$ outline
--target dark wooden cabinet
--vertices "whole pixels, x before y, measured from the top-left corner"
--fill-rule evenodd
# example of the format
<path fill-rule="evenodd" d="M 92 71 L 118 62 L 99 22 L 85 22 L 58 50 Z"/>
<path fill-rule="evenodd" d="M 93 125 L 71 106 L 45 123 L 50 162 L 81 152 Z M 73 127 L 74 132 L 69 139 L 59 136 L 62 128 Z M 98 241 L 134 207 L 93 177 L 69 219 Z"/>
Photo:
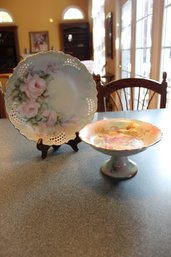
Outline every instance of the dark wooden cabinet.
<path fill-rule="evenodd" d="M 89 24 L 86 22 L 82 23 L 64 23 L 60 24 L 61 37 L 62 45 L 62 51 L 65 53 L 71 54 L 71 55 L 76 57 L 81 60 L 86 60 L 90 59 L 90 45 L 89 28 Z"/>
<path fill-rule="evenodd" d="M 18 37 L 17 30 L 17 26 L 0 26 L 0 73 L 11 73 L 18 63 L 20 59 L 19 50 Z"/>

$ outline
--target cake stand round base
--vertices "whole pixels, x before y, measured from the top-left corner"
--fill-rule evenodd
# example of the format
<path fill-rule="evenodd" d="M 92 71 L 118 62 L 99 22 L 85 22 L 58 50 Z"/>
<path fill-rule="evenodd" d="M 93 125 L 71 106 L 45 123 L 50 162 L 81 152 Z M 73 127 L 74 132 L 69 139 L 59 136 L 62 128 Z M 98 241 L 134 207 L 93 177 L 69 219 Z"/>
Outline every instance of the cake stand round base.
<path fill-rule="evenodd" d="M 136 163 L 131 160 L 127 159 L 129 158 L 125 156 L 112 156 L 110 159 L 105 162 L 101 168 L 101 172 L 106 175 L 119 180 L 133 178 L 131 177 L 135 176 L 138 170 Z"/>

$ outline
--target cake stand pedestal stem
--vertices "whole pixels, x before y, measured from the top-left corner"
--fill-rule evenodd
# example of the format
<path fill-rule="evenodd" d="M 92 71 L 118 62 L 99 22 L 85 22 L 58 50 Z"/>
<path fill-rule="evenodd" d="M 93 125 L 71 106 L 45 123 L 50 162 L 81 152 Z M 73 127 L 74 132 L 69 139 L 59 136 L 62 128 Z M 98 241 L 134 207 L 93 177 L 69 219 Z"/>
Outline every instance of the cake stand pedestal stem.
<path fill-rule="evenodd" d="M 131 178 L 136 175 L 136 174 L 138 170 L 136 163 L 129 159 L 128 158 L 127 156 L 112 156 L 110 159 L 105 162 L 101 168 L 101 172 L 106 175 L 116 179 L 126 179 Z"/>

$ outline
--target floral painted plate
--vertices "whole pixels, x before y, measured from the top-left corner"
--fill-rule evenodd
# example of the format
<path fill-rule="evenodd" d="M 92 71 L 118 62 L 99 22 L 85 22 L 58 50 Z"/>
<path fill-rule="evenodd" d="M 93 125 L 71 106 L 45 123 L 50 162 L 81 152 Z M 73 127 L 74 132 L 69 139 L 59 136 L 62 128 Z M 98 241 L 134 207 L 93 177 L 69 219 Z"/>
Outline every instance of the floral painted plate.
<path fill-rule="evenodd" d="M 29 139 L 37 142 L 40 138 L 43 139 L 43 143 L 49 145 L 59 145 L 67 142 L 71 139 L 75 139 L 75 133 L 91 121 L 97 108 L 97 95 L 96 86 L 91 74 L 90 74 L 86 68 L 78 59 L 60 52 L 51 51 L 47 52 L 42 52 L 28 57 L 20 62 L 14 71 L 7 84 L 5 99 L 6 108 L 10 120 L 21 133 Z"/>

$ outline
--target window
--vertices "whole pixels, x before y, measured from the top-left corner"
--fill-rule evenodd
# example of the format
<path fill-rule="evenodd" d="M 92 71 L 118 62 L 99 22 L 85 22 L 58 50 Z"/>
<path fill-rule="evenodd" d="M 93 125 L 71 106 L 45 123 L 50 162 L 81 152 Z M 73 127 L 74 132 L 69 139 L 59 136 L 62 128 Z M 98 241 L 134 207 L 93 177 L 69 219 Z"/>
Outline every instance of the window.
<path fill-rule="evenodd" d="M 79 8 L 75 7 L 69 7 L 64 11 L 63 18 L 64 20 L 68 20 L 79 19 L 84 19 L 84 17 L 83 13 Z"/>
<path fill-rule="evenodd" d="M 135 54 L 136 58 L 135 65 L 135 75 L 141 77 L 149 78 L 150 77 L 151 59 L 151 54 L 152 36 L 152 32 L 151 34 L 152 28 L 152 22 L 153 4 L 153 0 L 138 0 L 137 2 L 136 17 L 136 41 Z"/>
<path fill-rule="evenodd" d="M 98 74 L 103 75 L 103 69 L 105 65 L 106 60 L 105 55 L 105 24 L 104 5 L 104 0 L 93 0 L 92 8 L 93 22 L 93 40 L 94 60 L 94 70 L 95 74 Z"/>
<path fill-rule="evenodd" d="M 6 10 L 0 9 L 0 23 L 12 23 L 13 22 L 13 18 L 11 16 Z"/>
<path fill-rule="evenodd" d="M 151 70 L 151 62 L 152 30 L 153 0 L 138 0 L 136 1 L 128 0 L 123 2 L 121 6 L 121 67 L 121 78 L 138 77 L 149 78 Z M 126 90 L 128 100 L 130 94 L 134 94 L 135 103 L 133 104 L 135 105 L 138 99 L 139 95 L 139 91 L 136 89 L 132 89 L 130 90 Z M 142 99 L 146 91 L 143 89 L 141 89 L 141 93 Z"/>
<path fill-rule="evenodd" d="M 121 59 L 122 66 L 122 70 L 121 70 L 123 78 L 130 77 L 131 69 L 131 35 L 132 21 L 131 16 L 132 18 L 132 0 L 131 2 L 130 0 L 123 4 L 122 9 L 121 20 L 122 18 L 121 31 L 121 38 L 122 56 L 122 61 Z"/>
<path fill-rule="evenodd" d="M 131 38 L 132 30 L 132 2 L 133 1 L 129 0 L 125 2 L 124 2 L 121 9 L 121 47 L 122 51 L 121 56 L 121 74 L 122 78 L 129 78 L 131 75 L 131 54 L 132 36 Z M 131 99 L 130 95 L 132 94 L 132 90 L 131 90 L 127 88 L 124 93 L 122 90 L 121 92 L 121 96 L 123 104 L 126 106 L 125 98 L 124 94 L 128 95 L 127 96 L 129 108 L 131 105 L 130 99 Z"/>
<path fill-rule="evenodd" d="M 122 0 L 120 3 L 119 9 L 117 10 L 120 15 L 116 21 L 119 25 L 120 29 L 120 35 L 121 41 L 119 54 L 117 55 L 116 66 L 116 72 L 119 76 L 115 79 L 130 77 L 128 76 L 149 78 L 161 81 L 163 72 L 166 71 L 167 73 L 168 90 L 167 97 L 167 107 L 171 108 L 171 69 L 170 71 L 171 63 L 171 32 L 170 28 L 171 20 L 171 0 L 156 1 L 154 0 Z M 157 107 L 157 99 L 155 99 L 153 107 Z"/>

